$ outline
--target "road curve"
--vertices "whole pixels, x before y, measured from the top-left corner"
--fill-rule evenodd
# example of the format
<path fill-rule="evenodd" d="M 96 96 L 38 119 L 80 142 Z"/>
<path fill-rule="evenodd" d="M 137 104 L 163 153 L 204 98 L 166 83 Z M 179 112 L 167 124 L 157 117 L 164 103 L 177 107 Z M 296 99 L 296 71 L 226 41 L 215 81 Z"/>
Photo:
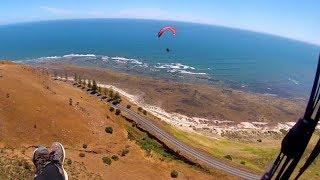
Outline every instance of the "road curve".
<path fill-rule="evenodd" d="M 243 179 L 253 180 L 257 180 L 261 179 L 261 175 L 254 174 L 237 168 L 224 163 L 212 157 L 181 142 L 171 135 L 155 125 L 150 121 L 145 118 L 139 114 L 121 105 L 122 104 L 115 105 L 105 100 L 101 100 L 106 103 L 110 106 L 121 110 L 122 113 L 126 113 L 128 117 L 141 127 L 143 129 L 151 134 L 163 142 L 168 143 L 173 146 L 174 150 L 180 151 L 184 154 L 195 159 L 200 163 L 212 168 L 220 170 Z"/>
<path fill-rule="evenodd" d="M 244 179 L 252 179 L 254 180 L 259 179 L 262 177 L 259 175 L 255 174 L 242 170 L 238 169 L 235 167 L 230 166 L 217 160 L 212 157 L 197 150 L 181 142 L 171 135 L 155 125 L 153 123 L 137 113 L 120 105 L 113 105 L 110 103 L 108 103 L 109 105 L 119 109 L 123 112 L 127 114 L 129 116 L 128 118 L 132 119 L 136 123 L 142 128 L 147 131 L 154 136 L 161 140 L 165 143 L 170 143 L 170 145 L 174 146 L 174 149 L 179 151 L 194 158 L 202 164 L 204 164 L 209 167 L 221 170 L 228 173 Z"/>

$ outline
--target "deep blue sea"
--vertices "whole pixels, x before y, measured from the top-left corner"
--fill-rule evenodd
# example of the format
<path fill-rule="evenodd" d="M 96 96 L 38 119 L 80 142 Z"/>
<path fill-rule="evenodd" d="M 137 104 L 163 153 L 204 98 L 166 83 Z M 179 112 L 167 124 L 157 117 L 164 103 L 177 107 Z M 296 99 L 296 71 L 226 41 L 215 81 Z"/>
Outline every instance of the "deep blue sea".
<path fill-rule="evenodd" d="M 168 21 L 139 20 L 125 19 L 87 19 L 85 20 L 67 20 L 13 24 L 0 26 L 0 59 L 9 59 L 24 63 L 29 63 L 43 61 L 68 61 L 81 64 L 87 63 L 101 67 L 144 75 L 157 76 L 165 78 L 174 78 L 192 82 L 196 81 L 206 83 L 223 85 L 237 89 L 267 94 L 272 94 L 284 97 L 308 97 L 312 83 L 320 50 L 318 46 L 270 35 L 216 26 Z M 160 28 L 169 25 L 174 26 L 177 30 L 177 34 L 174 38 L 169 32 L 159 39 L 155 36 Z M 170 53 L 166 52 L 166 48 L 171 49 Z"/>

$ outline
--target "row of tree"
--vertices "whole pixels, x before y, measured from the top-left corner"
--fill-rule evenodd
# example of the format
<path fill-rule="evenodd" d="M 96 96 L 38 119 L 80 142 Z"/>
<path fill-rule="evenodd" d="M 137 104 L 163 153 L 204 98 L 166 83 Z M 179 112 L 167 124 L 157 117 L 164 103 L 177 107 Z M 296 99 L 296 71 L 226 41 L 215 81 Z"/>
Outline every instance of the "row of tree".
<path fill-rule="evenodd" d="M 77 74 L 74 74 L 74 80 L 76 84 L 81 86 L 83 87 L 87 87 L 92 93 L 93 94 L 99 93 L 99 94 L 104 96 L 105 98 L 108 97 L 112 100 L 115 101 L 120 102 L 121 100 L 121 98 L 118 92 L 114 92 L 112 88 L 108 88 L 102 87 L 97 84 L 95 80 L 90 80 L 86 79 L 81 76 Z"/>

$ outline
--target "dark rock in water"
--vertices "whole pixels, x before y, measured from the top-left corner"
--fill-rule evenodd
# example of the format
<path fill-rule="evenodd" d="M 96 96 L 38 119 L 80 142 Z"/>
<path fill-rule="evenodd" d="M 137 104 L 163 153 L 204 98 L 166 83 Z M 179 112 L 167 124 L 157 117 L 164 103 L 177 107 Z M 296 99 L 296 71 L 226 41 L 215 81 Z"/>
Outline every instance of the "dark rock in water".
<path fill-rule="evenodd" d="M 231 94 L 232 92 L 232 90 L 226 89 L 222 89 L 222 93 L 227 94 Z"/>

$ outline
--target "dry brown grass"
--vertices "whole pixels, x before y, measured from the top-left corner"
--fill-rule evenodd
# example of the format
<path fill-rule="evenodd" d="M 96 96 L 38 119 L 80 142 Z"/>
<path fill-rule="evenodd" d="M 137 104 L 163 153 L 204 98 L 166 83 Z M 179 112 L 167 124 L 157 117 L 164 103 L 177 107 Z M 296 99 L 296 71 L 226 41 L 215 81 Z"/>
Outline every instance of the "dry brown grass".
<path fill-rule="evenodd" d="M 0 171 L 0 177 L 5 179 L 9 177 L 18 177 L 23 180 L 33 174 L 33 169 L 21 175 L 19 169 L 15 163 L 18 160 L 28 161 L 30 165 L 32 165 L 30 160 L 35 146 L 41 144 L 48 146 L 54 141 L 58 141 L 64 144 L 68 160 L 66 167 L 71 179 L 86 179 L 90 178 L 105 179 L 166 179 L 170 178 L 170 173 L 173 168 L 179 171 L 179 178 L 186 179 L 228 179 L 233 177 L 218 173 L 210 175 L 194 169 L 185 164 L 174 161 L 166 162 L 154 158 L 146 157 L 143 151 L 139 146 L 127 139 L 127 133 L 122 123 L 123 119 L 121 116 L 117 116 L 108 110 L 108 106 L 99 101 L 96 97 L 88 95 L 85 91 L 76 88 L 62 81 L 55 81 L 47 76 L 32 68 L 20 65 L 6 63 L 0 65 L 0 85 L 0 149 L 6 149 L 0 152 L 1 157 L 9 157 L 0 160 L 5 164 L 0 170 L 10 168 L 10 172 L 4 171 Z M 103 156 L 113 156 L 129 145 L 130 152 L 125 156 L 114 162 L 109 166 L 105 166 L 101 159 Z M 104 128 L 108 126 L 113 127 L 113 134 L 106 134 Z M 69 98 L 73 98 L 73 106 L 69 105 Z M 14 151 L 16 155 L 13 160 L 9 158 Z M 80 152 L 85 153 L 85 157 L 79 157 Z M 83 144 L 87 144 L 87 148 L 83 150 Z"/>

